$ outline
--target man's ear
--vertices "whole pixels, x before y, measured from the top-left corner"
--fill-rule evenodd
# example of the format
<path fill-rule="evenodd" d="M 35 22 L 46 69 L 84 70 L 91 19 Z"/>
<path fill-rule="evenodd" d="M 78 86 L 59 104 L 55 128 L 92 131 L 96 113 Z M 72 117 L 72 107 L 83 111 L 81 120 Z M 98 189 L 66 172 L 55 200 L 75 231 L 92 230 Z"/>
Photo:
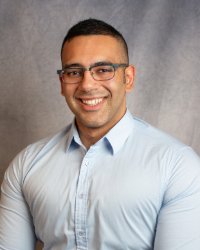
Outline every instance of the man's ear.
<path fill-rule="evenodd" d="M 135 67 L 133 65 L 129 65 L 125 70 L 125 77 L 126 91 L 127 93 L 131 91 L 134 86 L 135 74 Z"/>

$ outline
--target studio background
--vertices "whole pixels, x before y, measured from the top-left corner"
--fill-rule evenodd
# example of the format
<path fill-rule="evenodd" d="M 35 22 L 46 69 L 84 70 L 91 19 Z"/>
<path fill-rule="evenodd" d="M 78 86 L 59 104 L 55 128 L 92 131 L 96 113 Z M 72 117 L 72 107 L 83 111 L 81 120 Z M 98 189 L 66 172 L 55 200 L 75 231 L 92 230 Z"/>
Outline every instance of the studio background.
<path fill-rule="evenodd" d="M 56 70 L 61 68 L 60 59 L 60 49 L 62 41 L 68 29 L 78 21 L 91 17 L 105 20 L 121 31 L 127 41 L 129 47 L 130 61 L 136 68 L 136 76 L 135 89 L 128 97 L 128 107 L 133 114 L 145 120 L 155 126 L 169 133 L 185 143 L 193 147 L 196 152 L 200 155 L 200 0 L 84 0 L 20 0 L 16 1 L 8 0 L 0 0 L 0 184 L 2 181 L 3 175 L 9 163 L 19 151 L 29 144 L 57 132 L 69 123 L 73 117 L 60 94 L 60 88 Z"/>

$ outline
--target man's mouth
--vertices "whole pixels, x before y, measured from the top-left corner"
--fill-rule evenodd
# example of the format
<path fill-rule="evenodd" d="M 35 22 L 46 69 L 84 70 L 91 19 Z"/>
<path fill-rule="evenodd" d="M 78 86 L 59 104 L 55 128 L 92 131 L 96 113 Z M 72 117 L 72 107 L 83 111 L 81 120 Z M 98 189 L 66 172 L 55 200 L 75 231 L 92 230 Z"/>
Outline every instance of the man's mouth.
<path fill-rule="evenodd" d="M 96 98 L 94 99 L 80 99 L 82 103 L 87 105 L 90 106 L 94 106 L 102 102 L 103 100 L 103 98 Z"/>

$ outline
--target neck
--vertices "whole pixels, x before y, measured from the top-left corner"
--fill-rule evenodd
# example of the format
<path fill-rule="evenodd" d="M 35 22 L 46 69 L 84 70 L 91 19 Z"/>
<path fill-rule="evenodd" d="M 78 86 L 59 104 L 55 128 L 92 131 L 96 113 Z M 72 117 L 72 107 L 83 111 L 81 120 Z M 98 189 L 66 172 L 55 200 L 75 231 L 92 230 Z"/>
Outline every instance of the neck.
<path fill-rule="evenodd" d="M 88 149 L 94 144 L 98 141 L 104 136 L 108 133 L 108 131 L 114 127 L 124 115 L 126 111 L 126 110 L 119 116 L 118 116 L 110 122 L 106 124 L 101 125 L 92 127 L 93 126 L 87 126 L 85 125 L 77 119 L 76 120 L 76 125 L 81 141 L 86 148 Z"/>
<path fill-rule="evenodd" d="M 109 130 L 102 131 L 102 129 L 94 128 L 88 128 L 86 129 L 85 127 L 84 132 L 78 125 L 77 127 L 79 134 L 81 140 L 84 146 L 88 149 L 103 137 L 108 131 Z"/>

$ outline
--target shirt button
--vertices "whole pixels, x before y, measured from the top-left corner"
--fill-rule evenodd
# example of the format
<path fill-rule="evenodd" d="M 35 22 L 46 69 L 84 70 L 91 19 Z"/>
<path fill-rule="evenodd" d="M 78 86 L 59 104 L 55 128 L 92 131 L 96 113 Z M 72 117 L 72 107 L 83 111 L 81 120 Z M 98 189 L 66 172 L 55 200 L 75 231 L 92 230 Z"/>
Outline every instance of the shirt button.
<path fill-rule="evenodd" d="M 79 194 L 79 198 L 82 199 L 83 199 L 84 195 L 85 194 Z"/>
<path fill-rule="evenodd" d="M 79 232 L 79 236 L 82 236 L 80 237 L 84 236 L 84 232 Z"/>

